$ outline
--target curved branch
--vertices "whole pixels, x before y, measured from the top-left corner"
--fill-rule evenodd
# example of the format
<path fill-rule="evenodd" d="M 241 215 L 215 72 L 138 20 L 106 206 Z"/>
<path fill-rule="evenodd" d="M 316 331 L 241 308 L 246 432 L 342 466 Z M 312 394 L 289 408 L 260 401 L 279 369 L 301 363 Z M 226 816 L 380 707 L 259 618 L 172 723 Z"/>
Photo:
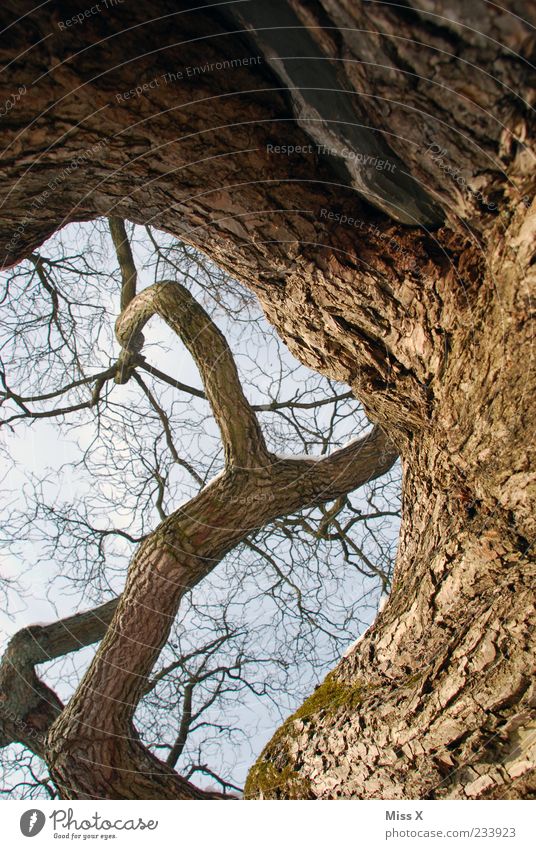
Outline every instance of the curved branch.
<path fill-rule="evenodd" d="M 186 505 L 178 509 L 141 543 L 132 562 L 122 598 L 87 614 L 79 614 L 47 627 L 33 626 L 12 638 L 4 659 L 3 693 L 14 692 L 16 711 L 28 728 L 38 726 L 41 736 L 38 742 L 28 741 L 29 747 L 44 753 L 63 798 L 84 798 L 97 792 L 104 798 L 207 798 L 206 792 L 197 789 L 144 748 L 134 728 L 133 717 L 156 660 L 167 638 L 183 594 L 205 577 L 230 550 L 255 530 L 279 517 L 311 505 L 333 500 L 389 470 L 398 453 L 380 428 L 326 457 L 282 458 L 268 452 L 257 419 L 242 390 L 234 359 L 223 335 L 186 288 L 169 280 L 148 288 L 132 299 L 116 323 L 116 333 L 126 358 L 138 356 L 143 340 L 141 329 L 157 313 L 183 341 L 199 367 L 206 394 L 221 432 L 226 456 L 226 470 Z M 104 637 L 80 686 L 65 709 L 56 695 L 37 678 L 34 666 Z M 10 728 L 11 740 L 22 736 Z M 42 735 L 49 729 L 45 750 Z"/>
<path fill-rule="evenodd" d="M 136 296 L 116 322 L 116 336 L 123 348 L 132 354 L 138 353 L 143 344 L 142 329 L 153 315 L 159 315 L 181 339 L 195 360 L 200 372 L 207 396 L 221 433 L 227 465 L 245 467 L 265 464 L 268 456 L 264 440 L 256 416 L 244 394 L 233 357 L 225 338 L 209 316 L 185 287 L 176 282 L 164 281 L 149 287 Z"/>

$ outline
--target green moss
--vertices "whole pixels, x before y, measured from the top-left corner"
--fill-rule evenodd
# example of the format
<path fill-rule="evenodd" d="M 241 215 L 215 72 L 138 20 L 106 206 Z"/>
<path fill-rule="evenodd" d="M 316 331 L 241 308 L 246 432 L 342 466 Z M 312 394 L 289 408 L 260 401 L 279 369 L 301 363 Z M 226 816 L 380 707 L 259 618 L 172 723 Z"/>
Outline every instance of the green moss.
<path fill-rule="evenodd" d="M 419 670 L 419 672 L 407 678 L 402 682 L 401 686 L 411 687 L 419 682 L 423 677 L 423 672 Z"/>
<path fill-rule="evenodd" d="M 306 719 L 315 714 L 324 711 L 329 714 L 337 712 L 340 708 L 347 708 L 354 709 L 358 706 L 362 699 L 363 690 L 361 684 L 354 684 L 350 685 L 339 681 L 331 671 L 326 677 L 323 683 L 318 686 L 313 693 L 298 709 L 287 722 L 299 719 Z"/>
<path fill-rule="evenodd" d="M 276 799 L 294 800 L 315 798 L 311 792 L 311 783 L 309 779 L 301 776 L 288 765 L 279 770 L 272 762 L 259 761 L 250 769 L 245 787 L 245 798 L 251 798 Z"/>
<path fill-rule="evenodd" d="M 363 687 L 359 684 L 349 684 L 339 681 L 333 672 L 328 674 L 323 683 L 318 686 L 310 697 L 284 723 L 275 733 L 248 774 L 245 789 L 245 798 L 277 799 L 310 799 L 315 798 L 311 790 L 311 783 L 309 779 L 301 776 L 288 762 L 291 756 L 289 750 L 289 742 L 302 734 L 303 724 L 321 712 L 327 715 L 333 714 L 342 709 L 355 709 L 361 702 L 363 695 Z"/>

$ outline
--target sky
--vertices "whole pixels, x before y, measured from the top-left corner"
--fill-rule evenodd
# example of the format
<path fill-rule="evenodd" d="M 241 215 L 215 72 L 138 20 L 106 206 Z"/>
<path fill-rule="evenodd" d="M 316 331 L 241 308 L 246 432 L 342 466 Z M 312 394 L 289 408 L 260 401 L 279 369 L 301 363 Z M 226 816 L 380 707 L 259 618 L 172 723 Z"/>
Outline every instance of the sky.
<path fill-rule="evenodd" d="M 40 481 L 46 501 L 72 505 L 73 512 L 97 499 L 95 482 L 80 463 L 85 453 L 94 451 L 97 423 L 94 412 L 82 415 L 75 429 L 52 419 L 16 423 L 2 432 L 6 455 L 11 459 L 2 483 L 4 513 L 28 508 L 31 481 Z M 9 605 L 0 605 L 0 650 L 17 630 L 29 624 L 44 623 L 91 606 L 76 566 L 66 558 L 60 564 L 43 541 L 36 538 L 35 523 L 26 526 L 16 545 L 3 545 L 2 576 L 18 580 L 21 592 L 8 592 Z M 305 400 L 347 391 L 343 385 L 333 386 L 297 362 L 257 311 L 255 324 L 248 320 L 247 310 L 237 307 L 232 318 L 214 304 L 209 281 L 200 277 L 201 287 L 183 275 L 182 280 L 203 302 L 225 334 L 237 361 L 248 399 L 256 404 L 269 402 L 283 373 L 277 397 L 285 400 L 311 389 Z M 283 717 L 289 714 L 317 683 L 306 661 L 292 668 L 292 688 L 271 701 L 244 690 L 224 709 L 244 733 L 242 739 L 206 740 L 203 751 L 239 785 L 243 783 L 249 767 Z M 207 612 L 225 597 L 226 581 L 237 582 L 230 608 L 251 630 L 252 640 L 270 644 L 270 621 L 281 614 L 266 588 L 270 585 L 258 569 L 245 570 L 241 579 L 232 555 L 196 590 L 194 601 Z M 208 477 L 222 469 L 218 430 L 204 400 L 178 397 L 176 390 L 153 382 L 144 374 L 152 388 L 158 386 L 159 400 L 168 409 L 178 443 Z M 340 652 L 371 624 L 381 595 L 377 583 L 356 577 L 332 578 L 326 573 L 322 590 L 340 616 L 350 592 L 367 597 L 358 616 L 333 638 L 319 630 L 315 635 L 315 651 L 324 661 L 316 672 L 324 674 L 333 662 L 334 638 Z M 119 348 L 111 336 L 119 298 L 117 266 L 109 237 L 103 234 L 93 260 L 101 273 L 94 289 L 105 317 L 102 328 L 89 340 L 84 367 L 87 373 L 96 373 L 118 355 Z M 201 381 L 191 356 L 160 319 L 153 319 L 144 331 L 146 341 L 144 352 L 151 364 L 184 383 L 201 389 Z M 99 485 L 109 504 L 103 514 L 104 495 L 94 503 L 100 526 L 127 528 L 137 524 L 136 510 L 111 474 L 108 481 L 101 468 Z M 113 400 L 120 410 L 129 409 L 136 426 L 124 432 L 112 422 L 107 431 L 117 457 L 127 457 L 132 447 L 131 439 L 144 424 L 138 416 L 139 389 L 130 385 L 113 388 Z M 319 445 L 305 445 L 291 424 L 271 414 L 260 415 L 271 450 L 288 455 L 319 452 Z M 62 253 L 87 255 L 98 242 L 91 224 L 69 226 L 40 249 L 43 256 L 57 257 Z M 129 548 L 120 542 L 107 552 L 103 575 L 92 589 L 94 601 L 105 600 L 122 589 Z M 51 664 L 45 674 L 66 700 L 93 654 L 92 647 Z M 142 227 L 132 230 L 135 259 L 139 272 L 138 291 L 155 282 L 155 267 L 151 260 L 151 246 Z M 362 434 L 367 425 L 355 402 L 348 402 L 347 412 L 333 428 L 330 450 Z M 180 469 L 170 471 L 169 510 L 190 497 L 195 490 Z M 307 420 L 314 431 L 327 432 L 333 424 L 331 404 L 312 414 L 300 413 L 301 435 L 307 438 Z M 297 550 L 280 538 L 267 536 L 264 542 L 293 575 Z M 1 351 L 8 375 L 13 358 L 20 355 L 20 347 L 15 347 L 8 327 L 3 322 Z M 40 392 L 62 380 L 61 362 L 43 369 L 38 361 Z M 147 449 L 140 433 L 140 458 L 133 464 L 130 487 L 135 488 Z M 153 506 L 142 499 L 141 509 L 150 528 L 159 522 Z M 394 548 L 399 523 L 393 518 L 383 532 Z M 178 632 L 193 626 L 192 609 L 178 617 Z M 29 330 L 26 349 L 43 342 L 43 331 Z M 157 709 L 145 717 L 146 726 L 167 720 Z M 66 274 L 65 287 L 77 292 L 80 282 Z M 211 785 L 211 779 L 197 775 L 193 779 L 202 786 Z M 223 707 L 217 705 L 208 718 L 215 723 Z M 295 628 L 291 617 L 282 620 L 290 634 Z M 52 529 L 42 517 L 39 522 L 45 536 Z M 313 597 L 318 592 L 311 577 L 308 590 Z M 157 235 L 164 245 L 170 244 L 171 236 Z M 30 370 L 25 375 L 30 386 L 36 375 Z M 11 280 L 9 271 L 0 278 L 3 284 Z M 301 566 L 299 581 L 309 581 Z M 111 445 L 99 449 L 104 459 Z M 70 556 L 77 558 L 77 546 L 73 545 Z M 371 510 L 362 495 L 363 510 Z M 29 294 L 20 288 L 22 302 Z M 266 680 L 277 673 L 267 669 Z M 396 482 L 390 492 L 398 494 Z M 15 387 L 23 395 L 24 386 Z"/>

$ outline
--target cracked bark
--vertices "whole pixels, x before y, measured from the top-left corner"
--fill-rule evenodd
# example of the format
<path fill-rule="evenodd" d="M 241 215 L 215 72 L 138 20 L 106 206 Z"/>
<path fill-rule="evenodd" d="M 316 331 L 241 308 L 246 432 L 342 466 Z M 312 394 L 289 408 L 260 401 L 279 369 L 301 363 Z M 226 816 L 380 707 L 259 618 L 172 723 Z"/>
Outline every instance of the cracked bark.
<path fill-rule="evenodd" d="M 291 0 L 277 8 L 298 18 L 309 59 L 289 59 L 282 35 L 266 35 L 255 18 L 240 22 L 237 11 L 186 13 L 174 3 L 154 2 L 149 23 L 140 8 L 113 10 L 36 46 L 21 63 L 17 57 L 29 34 L 35 43 L 49 31 L 48 12 L 38 11 L 10 30 L 14 80 L 28 83 L 44 73 L 6 118 L 5 191 L 0 220 L 4 263 L 23 257 L 64 221 L 113 214 L 163 227 L 194 242 L 257 292 L 272 323 L 302 362 L 348 384 L 401 451 L 404 467 L 404 518 L 393 594 L 378 622 L 335 673 L 336 680 L 363 684 L 362 703 L 296 720 L 280 731 L 261 759 L 280 775 L 274 795 L 292 796 L 292 773 L 311 797 L 519 797 L 535 795 L 534 696 L 528 680 L 534 673 L 534 649 L 528 641 L 534 609 L 534 446 L 532 329 L 536 221 L 531 107 L 535 86 L 526 69 L 535 47 L 526 5 L 511 1 L 504 9 L 488 4 L 423 0 L 403 5 Z M 318 87 L 348 91 L 340 110 L 374 132 L 365 137 L 335 124 Z M 261 61 L 222 72 L 208 70 L 165 83 L 165 74 L 253 54 Z M 343 147 L 391 162 L 396 170 L 357 169 L 341 155 Z M 286 156 L 267 152 L 270 144 L 314 146 L 311 154 Z M 405 200 L 400 181 L 403 168 L 422 188 Z M 142 96 L 116 96 L 154 78 L 160 82 Z M 1 12 L 9 20 L 27 6 L 8 2 Z M 64 4 L 56 3 L 52 25 L 63 17 Z M 336 150 L 332 155 L 317 154 L 318 142 Z M 252 797 L 264 791 L 250 781 Z M 65 174 L 76 154 L 81 162 Z"/>

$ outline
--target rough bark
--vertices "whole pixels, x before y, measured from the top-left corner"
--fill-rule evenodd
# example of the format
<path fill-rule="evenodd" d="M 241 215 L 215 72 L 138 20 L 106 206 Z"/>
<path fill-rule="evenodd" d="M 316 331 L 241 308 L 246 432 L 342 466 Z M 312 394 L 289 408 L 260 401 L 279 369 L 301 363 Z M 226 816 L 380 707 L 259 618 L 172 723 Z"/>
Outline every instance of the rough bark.
<path fill-rule="evenodd" d="M 297 718 L 277 734 L 251 775 L 249 795 L 333 797 L 521 797 L 534 795 L 534 650 L 529 641 L 534 589 L 534 448 L 532 327 L 536 217 L 532 139 L 534 88 L 528 63 L 534 50 L 531 4 L 446 3 L 436 0 L 395 4 L 290 0 L 274 4 L 273 31 L 266 31 L 259 3 L 187 13 L 168 2 L 153 3 L 150 22 L 141 8 L 112 9 L 60 34 L 57 23 L 72 13 L 73 4 L 54 3 L 53 36 L 38 44 L 48 32 L 48 11 L 36 11 L 9 31 L 12 80 L 29 88 L 4 121 L 8 143 L 4 152 L 5 186 L 0 223 L 4 263 L 16 262 L 63 222 L 105 214 L 151 223 L 186 237 L 251 286 L 292 351 L 307 365 L 349 384 L 403 454 L 404 518 L 393 596 L 376 624 L 326 684 L 328 693 L 343 685 L 347 700 Z M 256 63 L 187 75 L 186 68 L 259 55 Z M 290 156 L 274 153 L 270 145 L 311 145 L 313 151 Z M 6 3 L 2 15 L 17 17 L 27 4 Z M 121 93 L 154 80 L 161 82 L 125 99 Z M 29 32 L 36 46 L 19 60 Z M 299 27 L 289 42 L 280 23 Z M 288 52 L 298 42 L 302 59 Z M 182 80 L 164 79 L 182 69 Z M 317 152 L 319 142 L 335 152 Z"/>

